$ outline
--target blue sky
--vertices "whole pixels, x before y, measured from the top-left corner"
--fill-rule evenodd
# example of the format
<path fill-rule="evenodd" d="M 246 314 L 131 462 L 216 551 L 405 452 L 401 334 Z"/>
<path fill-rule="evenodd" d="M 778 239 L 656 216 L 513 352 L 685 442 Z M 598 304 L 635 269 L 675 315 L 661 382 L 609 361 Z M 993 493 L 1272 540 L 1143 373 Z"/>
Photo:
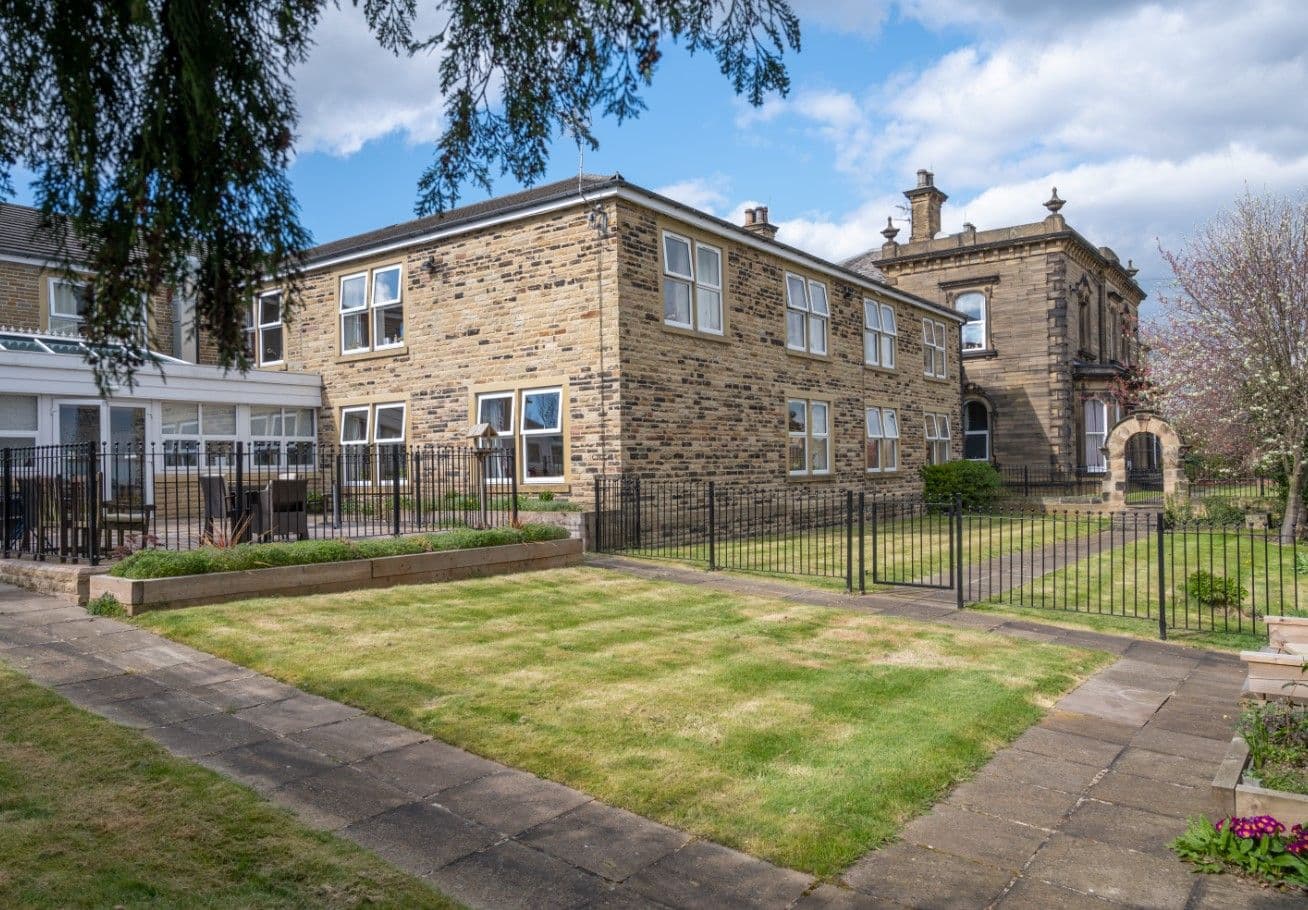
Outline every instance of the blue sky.
<path fill-rule="evenodd" d="M 586 170 L 624 176 L 720 216 L 737 219 L 746 205 L 767 204 L 782 240 L 838 260 L 879 244 L 887 215 L 902 219 L 902 195 L 919 167 L 930 168 L 947 194 L 943 230 L 954 233 L 966 219 L 983 229 L 1038 220 L 1051 187 L 1057 184 L 1069 222 L 1092 240 L 1136 261 L 1146 291 L 1164 290 L 1168 279 L 1157 245 L 1173 246 L 1244 190 L 1300 193 L 1308 184 L 1308 21 L 1303 0 L 1160 0 L 792 0 L 804 26 L 803 50 L 789 59 L 794 91 L 754 111 L 735 97 L 711 60 L 670 46 L 645 97 L 649 109 L 634 122 L 596 124 L 602 148 L 586 156 Z M 316 51 L 296 75 L 301 118 L 293 176 L 305 222 L 320 242 L 411 218 L 418 179 L 442 126 L 433 59 L 393 59 L 378 47 L 348 2 L 319 26 Z M 566 140 L 556 144 L 547 180 L 576 174 L 576 147 Z M 510 179 L 500 179 L 496 192 L 517 189 Z M 470 186 L 464 202 L 485 196 Z"/>

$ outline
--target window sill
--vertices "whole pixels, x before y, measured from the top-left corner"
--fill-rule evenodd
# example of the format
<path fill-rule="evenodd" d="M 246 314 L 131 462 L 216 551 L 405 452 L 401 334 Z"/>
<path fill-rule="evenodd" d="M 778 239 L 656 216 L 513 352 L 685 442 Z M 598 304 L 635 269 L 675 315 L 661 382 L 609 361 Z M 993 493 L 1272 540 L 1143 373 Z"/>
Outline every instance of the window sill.
<path fill-rule="evenodd" d="M 999 355 L 998 351 L 992 348 L 987 348 L 983 349 L 976 349 L 966 350 L 962 352 L 963 359 L 984 359 L 997 358 Z"/>
<path fill-rule="evenodd" d="M 833 481 L 833 474 L 829 472 L 818 474 L 792 474 L 788 473 L 787 482 L 804 484 L 815 483 L 827 483 Z"/>
<path fill-rule="evenodd" d="M 572 493 L 572 484 L 566 480 L 560 481 L 537 482 L 523 480 L 518 483 L 518 494 L 538 492 Z M 506 482 L 497 482 L 494 487 L 501 492 L 507 492 L 510 485 Z"/>
<path fill-rule="evenodd" d="M 787 347 L 786 350 L 787 355 L 802 359 L 825 363 L 833 362 L 830 354 L 816 354 L 806 351 L 801 351 Z"/>
<path fill-rule="evenodd" d="M 382 358 L 387 357 L 406 355 L 408 351 L 407 343 L 399 345 L 390 346 L 378 349 L 341 354 L 335 359 L 335 363 L 344 363 Z"/>
<path fill-rule="evenodd" d="M 288 364 L 283 360 L 278 362 L 265 364 L 261 363 L 255 369 L 259 371 L 278 372 L 284 372 L 288 370 Z"/>
<path fill-rule="evenodd" d="M 863 366 L 866 371 L 889 375 L 896 375 L 898 372 L 897 368 L 893 367 L 888 367 L 864 363 Z"/>
<path fill-rule="evenodd" d="M 722 334 L 707 332 L 685 327 L 670 325 L 666 323 L 661 323 L 663 331 L 669 334 L 685 337 L 689 337 L 724 344 L 730 344 L 730 339 L 726 337 L 725 330 Z"/>
<path fill-rule="evenodd" d="M 869 476 L 874 476 L 878 477 L 883 476 L 887 476 L 894 477 L 899 476 L 899 468 L 892 468 L 890 469 L 865 469 L 865 474 Z"/>
<path fill-rule="evenodd" d="M 929 382 L 940 383 L 949 383 L 951 380 L 949 376 L 943 377 L 928 375 L 924 375 L 924 380 Z"/>

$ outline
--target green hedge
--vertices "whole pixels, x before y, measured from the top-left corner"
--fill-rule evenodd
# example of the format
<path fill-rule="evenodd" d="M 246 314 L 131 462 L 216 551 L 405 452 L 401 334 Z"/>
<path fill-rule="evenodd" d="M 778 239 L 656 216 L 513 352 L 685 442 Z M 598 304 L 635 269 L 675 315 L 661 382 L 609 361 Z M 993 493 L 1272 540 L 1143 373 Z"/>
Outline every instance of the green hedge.
<path fill-rule="evenodd" d="M 552 525 L 526 524 L 520 529 L 509 528 L 484 530 L 461 529 L 423 535 L 355 540 L 311 540 L 283 543 L 249 543 L 227 548 L 203 547 L 192 551 L 142 550 L 127 557 L 112 568 L 110 575 L 133 579 L 148 579 L 351 560 L 554 540 L 569 537 L 567 530 Z"/>
<path fill-rule="evenodd" d="M 1002 483 L 999 473 L 990 463 L 961 460 L 925 466 L 921 470 L 924 498 L 927 503 L 935 505 L 952 503 L 956 495 L 961 495 L 964 507 L 970 509 L 986 509 L 991 507 L 999 494 Z"/>

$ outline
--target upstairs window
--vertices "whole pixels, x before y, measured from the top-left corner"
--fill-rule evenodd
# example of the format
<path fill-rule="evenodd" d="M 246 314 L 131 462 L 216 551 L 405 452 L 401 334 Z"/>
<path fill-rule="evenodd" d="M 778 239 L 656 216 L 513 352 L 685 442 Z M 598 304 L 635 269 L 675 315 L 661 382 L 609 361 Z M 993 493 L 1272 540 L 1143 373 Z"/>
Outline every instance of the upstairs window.
<path fill-rule="evenodd" d="M 829 309 L 826 286 L 819 282 L 805 279 L 800 276 L 786 273 L 787 303 L 787 349 L 824 356 L 828 353 Z"/>
<path fill-rule="evenodd" d="M 985 294 L 978 292 L 970 292 L 959 295 L 955 300 L 955 307 L 969 320 L 962 326 L 962 350 L 984 350 L 988 348 L 988 302 Z"/>
<path fill-rule="evenodd" d="M 791 476 L 820 476 L 830 474 L 830 443 L 829 404 L 824 401 L 801 399 L 791 399 L 787 401 L 788 445 L 788 471 Z"/>
<path fill-rule="evenodd" d="M 894 472 L 898 467 L 899 434 L 897 412 L 890 408 L 868 408 L 866 412 L 866 471 L 870 473 Z"/>
<path fill-rule="evenodd" d="M 989 461 L 991 442 L 990 413 L 984 403 L 977 401 L 972 401 L 965 404 L 964 411 L 964 444 L 963 457 L 968 460 L 981 461 Z"/>
<path fill-rule="evenodd" d="M 271 291 L 257 296 L 244 311 L 244 344 L 246 356 L 254 366 L 281 364 L 284 359 L 284 330 L 281 291 Z"/>
<path fill-rule="evenodd" d="M 402 294 L 402 266 L 393 265 L 341 277 L 339 306 L 342 355 L 399 347 L 404 343 L 405 329 Z"/>
<path fill-rule="evenodd" d="M 923 319 L 923 354 L 924 374 L 930 378 L 947 379 L 947 367 L 945 333 L 945 325 L 941 322 L 929 319 Z"/>
<path fill-rule="evenodd" d="M 91 291 L 89 285 L 58 279 L 52 279 L 49 286 L 50 294 L 49 331 L 70 334 L 80 334 L 86 311 L 90 302 Z"/>
<path fill-rule="evenodd" d="M 864 364 L 890 369 L 895 368 L 897 326 L 894 311 L 891 307 L 869 299 L 864 299 Z"/>
<path fill-rule="evenodd" d="M 665 325 L 717 335 L 723 335 L 722 258 L 718 248 L 666 232 L 663 236 L 664 264 L 663 294 Z"/>
<path fill-rule="evenodd" d="M 924 417 L 925 421 L 925 436 L 927 451 L 927 464 L 942 464 L 950 460 L 950 423 L 948 415 L 926 413 Z"/>

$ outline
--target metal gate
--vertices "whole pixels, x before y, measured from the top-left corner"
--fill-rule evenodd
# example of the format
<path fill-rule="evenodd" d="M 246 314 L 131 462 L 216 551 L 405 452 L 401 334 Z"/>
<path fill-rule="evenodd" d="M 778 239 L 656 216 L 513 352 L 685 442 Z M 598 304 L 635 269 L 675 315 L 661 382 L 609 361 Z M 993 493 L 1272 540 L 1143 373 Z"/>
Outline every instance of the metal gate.
<path fill-rule="evenodd" d="M 866 547 L 868 565 L 865 570 L 867 581 L 872 584 L 949 590 L 955 588 L 960 555 L 960 511 L 954 503 L 926 503 L 918 499 L 875 496 L 867 498 L 865 507 Z"/>
<path fill-rule="evenodd" d="M 1126 487 L 1126 501 L 1128 505 L 1155 505 L 1163 502 L 1163 475 L 1160 469 L 1133 469 L 1127 470 Z"/>

